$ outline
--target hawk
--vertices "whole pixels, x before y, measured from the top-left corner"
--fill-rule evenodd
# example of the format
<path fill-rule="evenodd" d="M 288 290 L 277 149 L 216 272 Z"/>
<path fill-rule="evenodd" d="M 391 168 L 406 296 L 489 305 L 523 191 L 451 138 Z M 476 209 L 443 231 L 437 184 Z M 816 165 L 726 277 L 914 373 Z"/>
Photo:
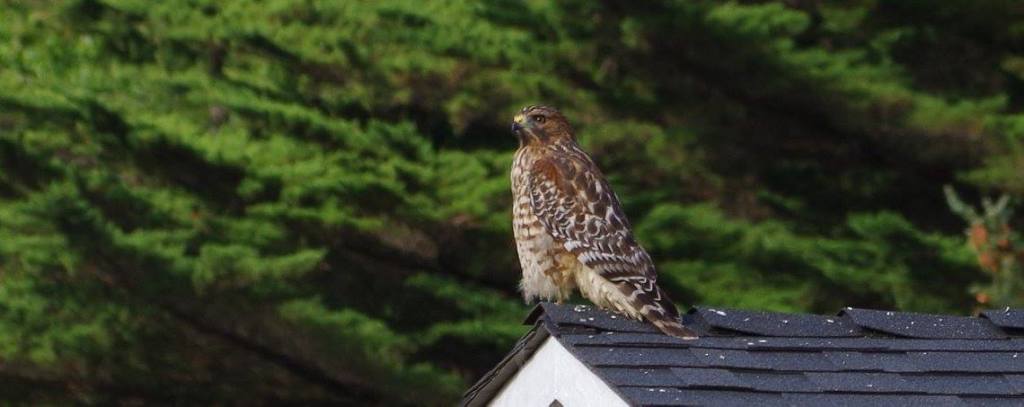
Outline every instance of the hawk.
<path fill-rule="evenodd" d="M 520 142 L 511 171 L 513 199 L 513 228 L 523 276 L 520 286 L 527 303 L 536 298 L 560 302 L 568 298 L 577 286 L 582 295 L 599 307 L 616 311 L 636 319 L 647 319 L 667 335 L 687 339 L 696 339 L 696 333 L 681 325 L 678 310 L 656 283 L 656 272 L 650 256 L 636 241 L 618 199 L 593 161 L 578 145 L 572 128 L 560 112 L 547 106 L 528 106 L 515 116 L 512 129 Z"/>

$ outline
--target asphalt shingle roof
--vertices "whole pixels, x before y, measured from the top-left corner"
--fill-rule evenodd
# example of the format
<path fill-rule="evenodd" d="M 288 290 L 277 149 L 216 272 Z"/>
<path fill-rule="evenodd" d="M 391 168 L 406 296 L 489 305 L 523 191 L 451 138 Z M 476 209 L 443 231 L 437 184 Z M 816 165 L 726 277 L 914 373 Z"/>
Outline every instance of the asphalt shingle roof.
<path fill-rule="evenodd" d="M 834 316 L 791 314 L 697 307 L 685 314 L 682 321 L 702 334 L 699 340 L 685 341 L 663 335 L 652 326 L 585 305 L 558 305 L 546 303 L 539 305 L 526 322 L 535 326 L 507 358 L 468 391 L 463 404 L 474 405 L 485 402 L 514 374 L 543 339 L 552 336 L 625 399 L 633 405 L 836 405 L 840 406 L 915 405 L 1024 405 L 1024 310 L 1010 309 L 984 311 L 979 318 L 846 308 Z"/>

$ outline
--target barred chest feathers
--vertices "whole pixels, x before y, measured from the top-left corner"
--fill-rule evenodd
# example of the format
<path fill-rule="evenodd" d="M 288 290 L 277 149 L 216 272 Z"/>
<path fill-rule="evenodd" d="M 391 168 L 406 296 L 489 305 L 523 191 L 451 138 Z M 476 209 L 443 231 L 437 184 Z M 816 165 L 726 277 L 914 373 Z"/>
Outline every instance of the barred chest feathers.
<path fill-rule="evenodd" d="M 513 199 L 513 230 L 522 271 L 522 278 L 520 288 L 525 301 L 529 303 L 536 299 L 561 302 L 569 298 L 575 288 L 579 288 L 582 295 L 601 307 L 615 310 L 637 319 L 643 317 L 637 310 L 629 306 L 627 300 L 616 286 L 582 263 L 560 243 L 556 242 L 533 212 L 527 174 L 530 168 L 542 153 L 522 147 L 515 155 L 511 173 L 511 180 Z"/>

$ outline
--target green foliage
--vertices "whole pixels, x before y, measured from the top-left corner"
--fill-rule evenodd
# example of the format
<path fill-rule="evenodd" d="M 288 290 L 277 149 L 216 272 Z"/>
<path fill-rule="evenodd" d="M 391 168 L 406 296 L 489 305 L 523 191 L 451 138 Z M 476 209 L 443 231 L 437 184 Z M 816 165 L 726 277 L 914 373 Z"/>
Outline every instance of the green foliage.
<path fill-rule="evenodd" d="M 361 405 L 452 405 L 466 385 L 492 366 L 525 330 L 520 323 L 529 310 L 516 291 L 518 267 L 511 235 L 508 170 L 515 141 L 506 128 L 513 111 L 527 104 L 547 103 L 563 109 L 621 197 L 641 241 L 656 259 L 662 282 L 681 306 L 697 304 L 830 313 L 845 305 L 963 313 L 979 305 L 976 296 L 990 280 L 976 246 L 962 244 L 961 224 L 945 205 L 941 185 L 951 184 L 971 198 L 980 193 L 1024 198 L 1024 34 L 1016 2 L 777 2 L 654 1 L 630 4 L 584 1 L 201 1 L 71 0 L 56 2 L 7 2 L 0 5 L 0 278 L 0 398 L 17 403 L 345 403 Z"/>
<path fill-rule="evenodd" d="M 657 258 L 689 258 L 696 259 L 667 263 L 660 272 L 699 300 L 710 304 L 733 303 L 749 308 L 797 311 L 811 309 L 829 312 L 854 299 L 879 307 L 951 312 L 959 305 L 948 298 L 961 297 L 960 306 L 967 303 L 962 286 L 950 283 L 954 281 L 970 281 L 975 274 L 970 257 L 960 245 L 958 239 L 920 232 L 899 215 L 886 212 L 852 215 L 843 227 L 843 232 L 831 237 L 805 235 L 780 222 L 762 222 L 755 224 L 729 219 L 720 211 L 707 205 L 681 206 L 664 204 L 653 211 L 638 228 L 638 233 Z M 935 283 L 935 275 L 943 275 L 943 281 Z M 737 297 L 736 292 L 758 292 Z M 692 287 L 707 287 L 703 293 Z"/>

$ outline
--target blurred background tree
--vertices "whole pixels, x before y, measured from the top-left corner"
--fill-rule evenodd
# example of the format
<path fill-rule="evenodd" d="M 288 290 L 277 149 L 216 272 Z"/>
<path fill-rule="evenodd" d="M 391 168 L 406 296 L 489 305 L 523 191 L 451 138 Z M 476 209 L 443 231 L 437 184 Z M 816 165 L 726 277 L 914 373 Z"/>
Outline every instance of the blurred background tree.
<path fill-rule="evenodd" d="M 516 140 L 506 131 L 512 114 L 526 103 L 559 106 L 577 126 L 583 143 L 609 176 L 679 306 L 698 303 L 771 310 L 834 313 L 841 305 L 959 313 L 1005 300 L 993 296 L 979 305 L 978 288 L 993 282 L 974 240 L 965 245 L 962 220 L 947 207 L 941 186 L 950 184 L 970 203 L 989 195 L 1024 196 L 1024 7 L 1012 0 L 955 1 L 560 1 L 208 1 L 71 0 L 0 2 L 0 398 L 17 402 L 349 403 L 363 405 L 449 405 L 525 331 L 519 323 L 528 310 L 515 291 L 519 272 L 511 237 L 508 171 Z"/>

